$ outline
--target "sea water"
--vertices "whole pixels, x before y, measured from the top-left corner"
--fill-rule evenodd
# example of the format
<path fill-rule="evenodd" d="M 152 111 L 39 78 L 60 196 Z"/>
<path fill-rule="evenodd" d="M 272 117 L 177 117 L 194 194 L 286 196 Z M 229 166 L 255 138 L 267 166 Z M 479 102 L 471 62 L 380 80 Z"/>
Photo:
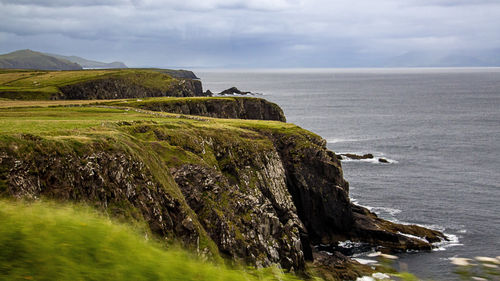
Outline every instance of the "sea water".
<path fill-rule="evenodd" d="M 443 231 L 451 240 L 431 252 L 409 253 L 400 254 L 396 265 L 421 277 L 442 280 L 458 280 L 449 259 L 453 257 L 500 256 L 500 68 L 445 68 L 439 69 L 304 69 L 282 70 L 200 70 L 195 73 L 201 78 L 204 88 L 216 92 L 235 86 L 241 90 L 253 92 L 280 105 L 283 109 L 288 121 L 318 134 L 327 140 L 328 148 L 338 153 L 348 152 L 360 154 L 368 153 L 390 160 L 388 164 L 371 161 L 342 161 L 344 176 L 350 183 L 350 199 L 367 207 L 382 217 L 397 222 L 418 224 Z"/>

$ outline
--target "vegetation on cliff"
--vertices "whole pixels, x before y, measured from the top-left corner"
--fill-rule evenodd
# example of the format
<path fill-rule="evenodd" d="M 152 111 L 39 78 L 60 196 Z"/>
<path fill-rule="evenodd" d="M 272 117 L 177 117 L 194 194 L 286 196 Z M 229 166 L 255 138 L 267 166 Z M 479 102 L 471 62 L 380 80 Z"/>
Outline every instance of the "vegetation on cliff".
<path fill-rule="evenodd" d="M 203 96 L 201 82 L 196 80 L 175 78 L 159 70 L 153 69 L 107 69 L 105 70 L 52 71 L 12 70 L 0 70 L 0 98 L 22 100 L 76 99 L 84 100 L 93 99 L 108 99 L 159 96 Z M 185 76 L 184 71 L 180 74 Z M 171 73 L 176 71 L 168 71 Z"/>

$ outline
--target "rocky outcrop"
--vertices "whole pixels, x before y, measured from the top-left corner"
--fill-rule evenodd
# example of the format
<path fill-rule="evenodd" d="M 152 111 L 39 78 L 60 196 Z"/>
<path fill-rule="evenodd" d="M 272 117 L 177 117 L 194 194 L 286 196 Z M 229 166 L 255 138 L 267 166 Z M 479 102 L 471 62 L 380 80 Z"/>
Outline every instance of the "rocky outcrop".
<path fill-rule="evenodd" d="M 83 100 L 94 99 L 114 99 L 133 98 L 156 97 L 170 96 L 179 97 L 184 97 L 203 96 L 202 85 L 199 80 L 183 79 L 177 80 L 165 89 L 152 87 L 126 79 L 109 77 L 101 79 L 94 80 L 63 86 L 59 88 L 60 92 L 52 97 L 52 99 L 79 99 Z"/>
<path fill-rule="evenodd" d="M 233 87 L 226 89 L 219 93 L 219 95 L 242 95 L 251 94 L 251 92 L 245 92 L 241 91 L 235 87 Z"/>
<path fill-rule="evenodd" d="M 344 154 L 339 154 L 336 156 L 340 159 L 347 158 L 357 160 L 368 159 L 372 159 L 374 158 L 373 154 L 365 154 L 361 155 L 350 153 L 342 153 Z"/>
<path fill-rule="evenodd" d="M 370 154 L 365 154 L 361 155 L 350 153 L 341 153 L 343 154 L 338 154 L 336 155 L 338 159 L 343 160 L 348 160 L 346 159 L 355 160 L 360 160 L 373 159 L 375 158 L 373 154 L 369 153 Z M 379 163 L 390 163 L 389 160 L 386 159 L 381 157 L 377 157 Z"/>
<path fill-rule="evenodd" d="M 149 101 L 129 103 L 130 106 L 148 110 L 191 115 L 196 115 L 220 118 L 229 118 L 263 120 L 273 120 L 286 122 L 285 115 L 279 106 L 264 99 L 257 98 L 243 97 L 234 98 L 230 97 L 228 98 L 214 98 L 180 99 L 156 101 Z"/>
<path fill-rule="evenodd" d="M 311 244 L 327 244 L 336 245 L 341 241 L 348 240 L 368 243 L 374 247 L 382 247 L 389 251 L 428 250 L 432 248 L 432 243 L 446 239 L 442 233 L 414 225 L 404 225 L 391 222 L 378 218 L 375 214 L 364 208 L 351 203 L 348 196 L 348 184 L 343 177 L 340 161 L 334 153 L 326 149 L 326 142 L 320 138 L 306 137 L 301 139 L 294 135 L 274 134 L 273 136 L 277 149 L 283 160 L 286 173 L 288 187 L 298 211 L 299 217 L 306 227 Z M 303 145 L 305 141 L 309 145 Z"/>

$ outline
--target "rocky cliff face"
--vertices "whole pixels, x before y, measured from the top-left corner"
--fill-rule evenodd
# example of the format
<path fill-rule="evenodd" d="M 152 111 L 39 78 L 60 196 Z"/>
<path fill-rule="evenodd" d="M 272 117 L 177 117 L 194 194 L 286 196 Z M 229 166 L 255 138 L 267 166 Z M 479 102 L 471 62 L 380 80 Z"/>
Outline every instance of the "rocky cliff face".
<path fill-rule="evenodd" d="M 196 115 L 219 118 L 247 119 L 262 120 L 272 120 L 286 122 L 285 116 L 281 108 L 277 105 L 264 99 L 248 97 L 231 97 L 227 98 L 207 98 L 185 99 L 162 99 L 160 100 L 154 99 L 137 102 L 135 101 L 127 102 L 126 105 L 132 107 L 155 111 L 192 115 Z M 123 103 L 113 103 L 119 105 L 123 105 Z"/>
<path fill-rule="evenodd" d="M 120 78 L 104 78 L 63 86 L 59 88 L 60 92 L 51 99 L 80 99 L 84 100 L 91 99 L 114 99 L 133 98 L 156 97 L 170 96 L 179 97 L 184 97 L 203 96 L 202 85 L 199 80 L 185 79 L 178 79 L 167 89 L 160 89 Z"/>
<path fill-rule="evenodd" d="M 361 241 L 395 250 L 418 249 L 430 249 L 430 243 L 440 239 L 440 233 L 415 226 L 400 225 L 381 220 L 364 208 L 351 204 L 348 195 L 348 183 L 344 180 L 340 163 L 333 152 L 326 149 L 325 141 L 316 135 L 292 125 L 279 122 L 236 121 L 220 127 L 215 121 L 179 119 L 168 123 L 149 121 L 123 122 L 104 124 L 110 132 L 104 135 L 91 135 L 83 139 L 77 137 L 37 136 L 27 134 L 10 136 L 0 144 L 0 193 L 5 196 L 35 200 L 41 198 L 85 202 L 124 220 L 145 220 L 153 233 L 162 238 L 179 240 L 202 255 L 213 258 L 224 257 L 258 266 L 268 266 L 276 262 L 286 269 L 303 272 L 306 260 L 315 259 L 328 269 L 344 273 L 335 275 L 355 279 L 357 272 L 337 267 L 339 261 L 344 265 L 349 259 L 338 253 L 328 257 L 317 255 L 311 246 L 318 244 L 333 244 L 346 239 Z M 412 238 L 401 233 L 418 236 L 424 239 Z"/>

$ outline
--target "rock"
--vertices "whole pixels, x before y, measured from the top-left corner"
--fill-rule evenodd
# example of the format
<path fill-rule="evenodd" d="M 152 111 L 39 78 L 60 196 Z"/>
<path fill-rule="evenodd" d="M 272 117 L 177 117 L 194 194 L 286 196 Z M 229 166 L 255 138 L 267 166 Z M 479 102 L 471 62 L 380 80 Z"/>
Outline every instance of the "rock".
<path fill-rule="evenodd" d="M 330 252 L 318 251 L 314 253 L 314 261 L 312 265 L 314 272 L 320 277 L 324 280 L 328 281 L 347 280 L 355 280 L 357 276 L 370 275 L 375 272 L 371 267 L 359 263 L 345 256 L 338 252 Z"/>
<path fill-rule="evenodd" d="M 384 158 L 380 158 L 377 160 L 381 163 L 388 163 L 390 162 L 386 159 Z"/>
<path fill-rule="evenodd" d="M 232 87 L 230 88 L 225 90 L 219 93 L 219 95 L 235 95 L 233 94 L 243 95 L 250 94 L 250 92 L 243 92 L 236 88 L 236 87 Z"/>
<path fill-rule="evenodd" d="M 204 96 L 208 96 L 209 97 L 213 96 L 213 94 L 210 90 L 206 90 L 204 93 Z"/>
<path fill-rule="evenodd" d="M 275 144 L 284 164 L 287 175 L 287 184 L 297 209 L 299 217 L 306 227 L 310 241 L 313 245 L 324 244 L 336 244 L 341 241 L 350 240 L 368 243 L 374 246 L 383 246 L 389 251 L 424 250 L 430 250 L 433 242 L 445 240 L 445 236 L 440 232 L 417 226 L 410 226 L 393 223 L 379 218 L 373 213 L 364 208 L 351 203 L 348 195 L 349 189 L 348 183 L 344 180 L 340 161 L 334 153 L 326 149 L 325 143 L 319 138 L 306 138 L 296 135 L 291 136 L 274 134 Z M 369 159 L 374 157 L 370 154 L 366 154 L 360 157 Z M 308 146 L 300 145 L 306 141 Z"/>
<path fill-rule="evenodd" d="M 374 158 L 373 154 L 369 154 L 359 155 L 350 153 L 346 153 L 344 154 L 340 154 L 341 156 L 346 157 L 350 159 L 358 160 L 367 159 L 372 159 Z"/>

